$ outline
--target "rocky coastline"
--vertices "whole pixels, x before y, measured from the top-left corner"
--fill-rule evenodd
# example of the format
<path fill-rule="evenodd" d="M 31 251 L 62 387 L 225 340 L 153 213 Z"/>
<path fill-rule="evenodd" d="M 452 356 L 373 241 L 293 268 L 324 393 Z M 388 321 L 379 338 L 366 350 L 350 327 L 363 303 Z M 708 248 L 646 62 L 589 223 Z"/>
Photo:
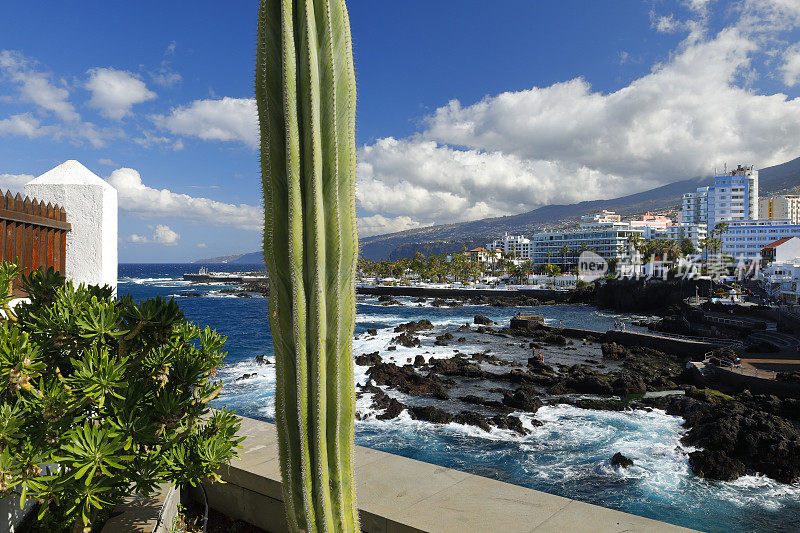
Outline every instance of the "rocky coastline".
<path fill-rule="evenodd" d="M 367 367 L 368 382 L 357 390 L 357 396 L 370 395 L 373 410 L 380 411 L 376 418 L 383 420 L 394 418 L 406 410 L 413 419 L 435 424 L 459 423 L 490 431 L 498 427 L 522 436 L 529 432 L 519 415 L 523 412 L 532 427 L 544 423 L 536 418 L 537 411 L 544 405 L 570 404 L 585 409 L 624 411 L 630 409 L 662 409 L 685 420 L 682 443 L 697 449 L 689 454 L 689 465 L 696 475 L 711 479 L 733 480 L 745 474 L 759 472 L 785 484 L 800 481 L 800 400 L 742 393 L 731 396 L 709 389 L 700 375 L 687 369 L 684 358 L 650 348 L 597 342 L 588 339 L 570 338 L 557 329 L 543 326 L 509 329 L 479 315 L 472 322 L 443 333 L 433 331 L 433 325 L 427 319 L 397 325 L 391 344 L 414 348 L 421 352 L 403 365 L 388 361 L 378 352 L 357 355 L 356 364 Z M 425 358 L 419 336 L 429 336 L 445 345 L 458 345 L 466 332 L 509 341 L 533 350 L 546 348 L 594 350 L 600 357 L 587 360 L 586 364 L 549 365 L 536 355 L 525 362 L 510 361 L 489 352 L 461 353 L 456 348 L 453 357 L 443 359 Z M 458 392 L 464 384 L 485 384 L 486 394 L 465 394 Z M 646 392 L 669 391 L 674 393 L 657 397 L 645 397 Z M 617 457 L 613 466 L 625 467 L 627 458 Z"/>

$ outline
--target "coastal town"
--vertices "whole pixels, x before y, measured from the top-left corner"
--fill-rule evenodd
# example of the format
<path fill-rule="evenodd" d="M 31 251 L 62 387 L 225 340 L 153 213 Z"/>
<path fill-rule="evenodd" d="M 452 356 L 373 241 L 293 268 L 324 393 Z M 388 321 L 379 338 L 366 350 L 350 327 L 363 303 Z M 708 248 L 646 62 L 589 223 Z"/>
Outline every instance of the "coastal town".
<path fill-rule="evenodd" d="M 83 2 L 7 3 L 0 21 L 0 401 L 0 533 L 764 533 L 800 531 L 800 0 L 642 0 L 604 2 L 442 0 L 420 3 L 350 0 L 126 3 Z"/>

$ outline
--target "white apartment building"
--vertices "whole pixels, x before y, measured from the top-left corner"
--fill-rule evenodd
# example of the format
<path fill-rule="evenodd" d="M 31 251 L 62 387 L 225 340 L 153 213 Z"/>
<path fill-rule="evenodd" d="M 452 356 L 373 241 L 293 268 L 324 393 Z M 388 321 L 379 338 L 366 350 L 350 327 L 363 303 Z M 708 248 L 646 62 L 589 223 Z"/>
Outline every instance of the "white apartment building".
<path fill-rule="evenodd" d="M 580 253 L 585 250 L 593 251 L 605 259 L 618 258 L 627 251 L 629 237 L 634 234 L 644 237 L 644 230 L 640 228 L 633 228 L 628 222 L 613 222 L 609 223 L 583 223 L 580 228 L 573 230 L 544 232 L 535 234 L 531 237 L 532 251 L 529 258 L 535 265 L 554 264 L 563 267 L 575 264 Z"/>
<path fill-rule="evenodd" d="M 681 217 L 683 222 L 701 224 L 705 223 L 709 232 L 720 222 L 752 220 L 758 219 L 759 208 L 758 197 L 758 171 L 752 166 L 740 166 L 724 175 L 714 177 L 714 186 L 698 188 L 694 193 L 687 193 L 683 195 Z"/>
<path fill-rule="evenodd" d="M 761 251 L 767 245 L 781 239 L 800 235 L 800 225 L 794 224 L 789 220 L 761 220 L 728 221 L 728 229 L 720 236 L 722 243 L 720 252 L 737 260 L 742 259 L 746 261 L 755 260 L 760 257 Z"/>
<path fill-rule="evenodd" d="M 800 257 L 792 260 L 781 262 L 774 262 L 762 271 L 764 286 L 770 294 L 785 303 L 795 305 L 800 303 Z"/>
<path fill-rule="evenodd" d="M 526 259 L 530 257 L 531 251 L 531 241 L 523 235 L 510 235 L 506 232 L 501 238 L 487 244 L 486 248 L 490 250 L 500 250 L 504 254 L 515 259 Z"/>
<path fill-rule="evenodd" d="M 614 211 L 602 210 L 600 212 L 588 215 L 581 216 L 581 223 L 606 223 L 621 222 L 621 216 Z"/>
<path fill-rule="evenodd" d="M 788 219 L 794 224 L 800 224 L 800 195 L 782 195 L 778 196 L 763 197 L 759 199 L 759 213 L 762 219 L 766 219 L 775 220 Z"/>
<path fill-rule="evenodd" d="M 707 223 L 708 197 L 709 187 L 700 187 L 694 192 L 684 194 L 682 200 L 681 221 L 685 223 L 700 224 L 706 227 Z"/>
<path fill-rule="evenodd" d="M 691 223 L 674 223 L 669 225 L 662 231 L 657 231 L 653 238 L 660 239 L 673 240 L 679 243 L 685 239 L 689 238 L 695 248 L 699 248 L 701 242 L 707 237 L 707 229 L 705 224 Z"/>

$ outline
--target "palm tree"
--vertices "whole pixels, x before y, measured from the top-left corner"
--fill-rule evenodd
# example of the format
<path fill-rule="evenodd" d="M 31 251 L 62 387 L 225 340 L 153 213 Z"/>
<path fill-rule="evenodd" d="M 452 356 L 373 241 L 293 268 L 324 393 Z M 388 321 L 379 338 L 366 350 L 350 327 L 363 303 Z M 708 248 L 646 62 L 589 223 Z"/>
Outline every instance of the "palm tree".
<path fill-rule="evenodd" d="M 562 259 L 562 268 L 563 266 L 565 273 L 567 270 L 566 268 L 567 264 L 566 257 L 570 250 L 569 246 L 565 243 L 561 247 L 560 251 Z"/>

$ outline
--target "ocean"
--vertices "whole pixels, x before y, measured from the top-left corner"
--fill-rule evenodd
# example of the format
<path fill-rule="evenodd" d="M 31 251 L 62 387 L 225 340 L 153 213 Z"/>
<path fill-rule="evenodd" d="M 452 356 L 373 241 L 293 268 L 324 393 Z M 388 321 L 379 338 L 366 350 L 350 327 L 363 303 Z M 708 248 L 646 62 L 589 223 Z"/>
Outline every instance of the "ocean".
<path fill-rule="evenodd" d="M 800 531 L 800 483 L 787 486 L 760 475 L 747 475 L 733 482 L 708 481 L 691 474 L 686 455 L 693 450 L 680 444 L 683 420 L 658 410 L 618 412 L 587 410 L 564 404 L 542 407 L 534 417 L 545 424 L 534 427 L 528 414 L 519 416 L 531 433 L 525 436 L 494 428 L 489 434 L 475 427 L 456 424 L 438 425 L 412 420 L 406 412 L 391 420 L 376 420 L 368 394 L 357 402 L 356 444 L 635 514 L 700 530 L 716 532 Z M 227 383 L 215 404 L 228 406 L 243 416 L 273 421 L 275 378 L 274 365 L 257 366 L 255 356 L 263 355 L 274 361 L 265 297 L 242 298 L 218 292 L 224 285 L 184 283 L 181 275 L 205 266 L 214 271 L 239 271 L 258 268 L 245 265 L 155 264 L 120 264 L 119 269 L 119 294 L 130 293 L 135 299 L 174 295 L 189 321 L 209 326 L 226 336 L 227 359 L 218 376 Z M 354 355 L 377 351 L 401 365 L 421 352 L 428 358 L 453 357 L 454 347 L 435 346 L 423 338 L 423 350 L 399 347 L 393 352 L 385 351 L 396 324 L 426 318 L 433 322 L 437 334 L 454 329 L 479 314 L 505 324 L 517 312 L 543 315 L 547 322 L 594 329 L 609 329 L 620 320 L 633 330 L 636 316 L 611 313 L 580 305 L 556 305 L 531 308 L 499 308 L 484 306 L 438 308 L 414 303 L 408 298 L 398 298 L 403 306 L 383 306 L 373 297 L 358 297 Z M 501 359 L 524 361 L 530 353 L 518 343 L 485 340 L 479 335 L 470 335 L 457 348 L 466 353 L 489 349 Z M 571 352 L 554 353 L 548 363 L 576 364 L 586 358 L 587 347 Z M 634 466 L 628 469 L 613 468 L 608 460 L 617 451 L 634 460 Z M 416 405 L 427 400 L 391 393 L 405 403 Z M 355 366 L 356 382 L 365 382 L 367 367 Z M 464 385 L 464 393 L 480 391 L 480 384 Z M 200 292 L 201 297 L 179 297 L 183 292 Z M 378 336 L 365 335 L 370 327 L 378 330 Z M 253 373 L 257 376 L 236 381 L 240 376 Z"/>

